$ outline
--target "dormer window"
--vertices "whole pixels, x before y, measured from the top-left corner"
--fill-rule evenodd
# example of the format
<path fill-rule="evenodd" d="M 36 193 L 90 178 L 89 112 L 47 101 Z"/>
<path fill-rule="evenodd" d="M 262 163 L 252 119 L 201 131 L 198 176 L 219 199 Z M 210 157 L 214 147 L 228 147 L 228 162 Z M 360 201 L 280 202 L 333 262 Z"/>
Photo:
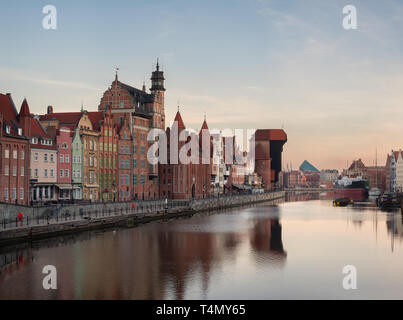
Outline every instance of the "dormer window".
<path fill-rule="evenodd" d="M 10 134 L 10 126 L 8 125 L 6 125 L 6 133 L 9 134 Z"/>
<path fill-rule="evenodd" d="M 22 136 L 22 128 L 18 128 L 18 135 L 21 136 Z"/>
<path fill-rule="evenodd" d="M 31 141 L 32 144 L 37 144 L 38 143 L 38 139 L 36 138 L 32 138 Z"/>

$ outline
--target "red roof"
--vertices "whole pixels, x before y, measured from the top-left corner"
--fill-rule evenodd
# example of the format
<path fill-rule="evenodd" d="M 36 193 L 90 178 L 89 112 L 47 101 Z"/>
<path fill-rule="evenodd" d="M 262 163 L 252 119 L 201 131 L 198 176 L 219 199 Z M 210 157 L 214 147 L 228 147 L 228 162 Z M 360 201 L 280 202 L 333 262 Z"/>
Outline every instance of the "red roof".
<path fill-rule="evenodd" d="M 178 111 L 175 117 L 174 121 L 178 123 L 178 128 L 180 129 L 184 129 L 186 128 L 182 119 L 180 112 Z"/>
<path fill-rule="evenodd" d="M 273 140 L 283 141 L 287 141 L 287 135 L 284 130 L 280 129 L 260 129 L 255 131 L 255 139 L 256 141 L 263 140 L 270 140 L 275 141 Z"/>
<path fill-rule="evenodd" d="M 21 107 L 19 115 L 19 117 L 28 117 L 32 114 L 30 114 L 30 110 L 26 99 L 24 99 L 24 100 Z"/>
<path fill-rule="evenodd" d="M 10 133 L 15 136 L 19 133 L 16 131 L 15 125 L 19 126 L 19 122 L 17 118 L 18 114 L 13 102 L 11 96 L 2 94 L 0 94 L 0 111 L 3 115 L 3 122 L 10 126 Z"/>
<path fill-rule="evenodd" d="M 59 121 L 59 124 L 73 129 L 77 126 L 80 119 L 81 119 L 82 113 L 80 112 L 70 112 L 66 113 L 53 113 L 40 116 L 40 121 L 55 121 L 55 120 Z M 103 112 L 88 112 L 88 116 L 93 126 L 93 130 L 100 130 L 100 121 L 103 117 Z"/>
<path fill-rule="evenodd" d="M 99 131 L 101 125 L 100 125 L 103 118 L 103 112 L 88 112 L 88 115 L 91 122 L 94 130 Z"/>

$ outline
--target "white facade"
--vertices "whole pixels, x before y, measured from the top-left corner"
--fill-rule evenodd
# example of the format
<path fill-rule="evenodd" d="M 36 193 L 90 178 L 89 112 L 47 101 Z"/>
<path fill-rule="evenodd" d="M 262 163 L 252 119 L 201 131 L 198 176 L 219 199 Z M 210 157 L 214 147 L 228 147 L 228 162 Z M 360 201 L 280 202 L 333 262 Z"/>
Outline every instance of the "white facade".
<path fill-rule="evenodd" d="M 402 152 L 400 149 L 398 155 L 396 162 L 396 183 L 395 181 L 396 190 L 394 191 L 402 191 L 403 189 L 403 161 Z"/>

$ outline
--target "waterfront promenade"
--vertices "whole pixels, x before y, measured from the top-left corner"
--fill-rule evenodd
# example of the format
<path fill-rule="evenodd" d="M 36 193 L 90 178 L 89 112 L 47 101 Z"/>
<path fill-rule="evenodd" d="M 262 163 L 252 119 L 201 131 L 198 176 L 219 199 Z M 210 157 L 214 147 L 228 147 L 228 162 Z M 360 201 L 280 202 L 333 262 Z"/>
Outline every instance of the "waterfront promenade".
<path fill-rule="evenodd" d="M 3 218 L 0 222 L 0 245 L 33 240 L 69 233 L 95 229 L 103 229 L 113 227 L 130 227 L 155 220 L 168 219 L 183 216 L 188 216 L 200 212 L 218 210 L 284 198 L 285 194 L 282 190 L 260 194 L 252 194 L 232 195 L 199 199 L 178 200 L 166 201 L 162 200 L 150 201 L 142 201 L 119 203 L 89 204 L 71 205 L 55 207 L 39 214 L 33 207 L 29 215 L 20 219 L 15 215 L 11 217 Z M 5 207 L 0 207 L 0 210 L 5 210 Z"/>

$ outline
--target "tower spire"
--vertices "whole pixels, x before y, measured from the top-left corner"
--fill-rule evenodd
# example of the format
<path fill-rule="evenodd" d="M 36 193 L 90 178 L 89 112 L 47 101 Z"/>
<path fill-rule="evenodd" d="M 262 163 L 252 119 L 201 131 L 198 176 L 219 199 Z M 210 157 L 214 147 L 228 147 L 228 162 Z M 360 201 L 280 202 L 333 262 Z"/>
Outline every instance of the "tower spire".
<path fill-rule="evenodd" d="M 117 83 L 118 79 L 118 71 L 120 70 L 117 66 L 115 69 L 115 80 Z"/>

